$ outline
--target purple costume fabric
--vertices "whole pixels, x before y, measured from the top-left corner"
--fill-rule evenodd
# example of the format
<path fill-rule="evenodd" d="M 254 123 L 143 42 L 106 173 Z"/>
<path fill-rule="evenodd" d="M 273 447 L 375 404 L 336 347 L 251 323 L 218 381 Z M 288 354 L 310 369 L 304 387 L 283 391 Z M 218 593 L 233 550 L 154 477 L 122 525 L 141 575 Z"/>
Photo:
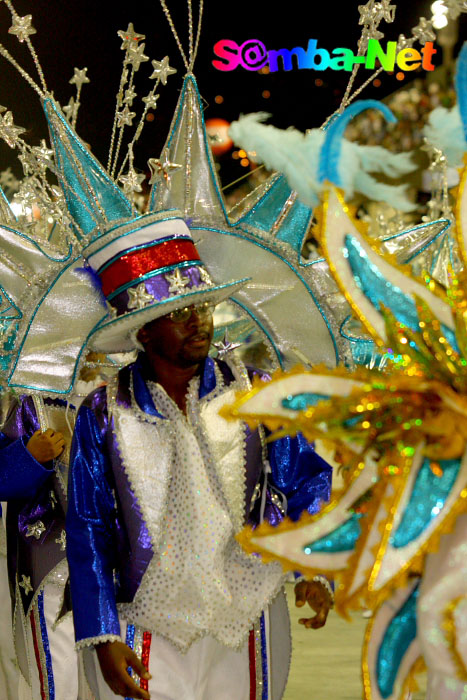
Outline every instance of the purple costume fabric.
<path fill-rule="evenodd" d="M 88 396 L 78 414 L 72 448 L 70 472 L 67 523 L 67 548 L 76 636 L 76 640 L 95 640 L 105 635 L 120 635 L 120 629 L 116 604 L 132 601 L 153 554 L 150 538 L 138 505 L 129 485 L 120 457 L 108 412 L 105 387 Z M 271 486 L 282 489 L 292 517 L 297 517 L 304 510 L 315 511 L 320 503 L 330 497 L 331 467 L 315 453 L 311 446 L 300 436 L 293 439 L 287 438 L 268 444 L 268 450 L 272 473 L 270 477 Z M 144 368 L 141 358 L 120 372 L 117 403 L 130 407 L 130 381 L 132 377 L 135 399 L 142 412 L 164 418 L 156 409 L 144 378 Z M 262 479 L 262 456 L 261 443 L 257 431 L 249 431 L 247 439 L 245 518 L 256 515 L 254 508 L 250 515 L 251 496 L 257 483 Z M 214 361 L 207 357 L 201 376 L 199 397 L 207 396 L 216 386 Z M 282 517 L 277 507 L 270 502 L 265 514 L 274 524 Z M 222 362 L 217 362 L 227 386 L 234 379 L 228 366 Z"/>
<path fill-rule="evenodd" d="M 34 459 L 25 446 L 34 432 L 40 427 L 33 400 L 30 396 L 25 396 L 12 403 L 0 437 L 0 500 L 8 501 L 7 520 L 7 545 L 9 574 L 11 591 L 15 592 L 15 578 L 17 573 L 20 581 L 23 575 L 30 579 L 32 590 L 20 590 L 24 610 L 27 611 L 35 592 L 49 572 L 66 556 L 57 540 L 64 528 L 65 514 L 61 490 L 57 483 L 52 463 L 42 465 Z M 42 523 L 43 529 L 38 538 L 31 534 L 30 526 L 38 522 Z M 47 400 L 55 405 L 65 405 L 63 401 Z M 56 494 L 53 499 L 51 493 Z"/>

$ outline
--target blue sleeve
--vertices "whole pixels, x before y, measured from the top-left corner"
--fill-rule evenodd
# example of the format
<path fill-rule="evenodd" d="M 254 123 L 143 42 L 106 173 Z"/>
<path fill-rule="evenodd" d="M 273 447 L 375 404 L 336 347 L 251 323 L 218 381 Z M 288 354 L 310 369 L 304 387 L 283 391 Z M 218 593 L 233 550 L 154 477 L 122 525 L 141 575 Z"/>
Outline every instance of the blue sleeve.
<path fill-rule="evenodd" d="M 27 450 L 26 445 L 29 438 L 24 436 L 11 441 L 4 433 L 0 433 L 0 501 L 6 501 L 13 499 L 30 500 L 51 475 L 53 471 L 40 464 Z"/>
<path fill-rule="evenodd" d="M 105 443 L 105 431 L 101 431 L 93 410 L 84 405 L 78 413 L 72 445 L 70 465 L 67 522 L 67 553 L 70 575 L 70 582 L 76 641 L 91 644 L 108 635 L 120 636 L 120 628 L 117 611 L 114 584 L 115 552 L 114 532 L 115 514 L 113 494 L 109 482 L 110 466 Z"/>
<path fill-rule="evenodd" d="M 328 501 L 330 497 L 332 478 L 332 467 L 315 452 L 311 444 L 300 433 L 294 438 L 288 436 L 269 443 L 268 448 L 272 484 L 284 494 L 287 500 L 287 515 L 293 520 L 297 520 L 305 510 L 311 513 L 317 513 L 322 503 Z"/>

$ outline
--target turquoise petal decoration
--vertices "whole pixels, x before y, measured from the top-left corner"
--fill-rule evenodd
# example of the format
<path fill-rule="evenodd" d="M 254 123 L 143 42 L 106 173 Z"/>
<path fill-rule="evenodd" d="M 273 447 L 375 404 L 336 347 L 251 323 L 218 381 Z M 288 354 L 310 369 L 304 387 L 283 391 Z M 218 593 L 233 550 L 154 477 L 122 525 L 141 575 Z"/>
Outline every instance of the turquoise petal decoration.
<path fill-rule="evenodd" d="M 288 199 L 293 193 L 284 176 L 279 176 L 264 195 L 246 214 L 238 220 L 237 225 L 242 226 L 255 227 L 265 232 L 269 232 L 274 229 Z M 277 229 L 276 238 L 289 244 L 300 255 L 303 245 L 303 241 L 309 229 L 314 211 L 296 198 L 295 201 Z"/>
<path fill-rule="evenodd" d="M 309 406 L 314 406 L 323 400 L 329 399 L 329 396 L 320 394 L 310 393 L 300 393 L 302 394 L 290 395 L 283 399 L 281 403 L 284 408 L 295 411 L 301 411 L 306 410 Z"/>
<path fill-rule="evenodd" d="M 404 547 L 421 535 L 428 526 L 441 512 L 458 476 L 461 463 L 459 459 L 439 461 L 439 465 L 443 472 L 442 476 L 436 476 L 430 466 L 431 459 L 425 458 L 416 477 L 412 492 L 400 523 L 394 535 L 390 540 L 393 547 L 398 548 Z"/>
<path fill-rule="evenodd" d="M 43 106 L 48 123 L 51 139 L 54 149 L 60 183 L 66 199 L 68 209 L 73 219 L 78 225 L 76 232 L 78 236 L 90 234 L 99 225 L 132 217 L 132 207 L 129 201 L 78 137 L 50 99 L 45 99 Z"/>
<path fill-rule="evenodd" d="M 299 256 L 302 250 L 304 238 L 308 231 L 310 226 L 313 214 L 312 210 L 300 201 L 296 200 L 279 228 L 276 238 L 287 243 L 292 246 Z"/>
<path fill-rule="evenodd" d="M 374 307 L 380 312 L 381 305 L 388 307 L 399 321 L 414 331 L 418 331 L 418 317 L 414 300 L 384 277 L 378 267 L 370 261 L 360 242 L 350 235 L 346 235 L 344 254 L 350 266 L 356 283 Z M 443 325 L 443 331 L 448 341 L 454 349 L 458 351 L 457 341 L 453 332 Z"/>
<path fill-rule="evenodd" d="M 324 537 L 304 546 L 303 550 L 307 555 L 315 552 L 334 553 L 352 551 L 361 533 L 360 519 L 364 516 L 359 513 L 354 513 L 348 520 L 333 531 Z"/>
<path fill-rule="evenodd" d="M 417 633 L 416 608 L 419 591 L 417 586 L 399 611 L 392 619 L 387 628 L 378 652 L 376 667 L 378 688 L 382 698 L 387 699 L 392 695 L 399 668 L 404 657 L 411 643 L 415 640 Z"/>
<path fill-rule="evenodd" d="M 349 342 L 353 360 L 356 364 L 371 368 L 377 368 L 382 369 L 386 363 L 388 356 L 384 353 L 379 352 L 378 346 L 371 338 L 359 336 L 353 332 L 353 326 L 359 328 L 360 324 L 349 314 L 341 324 L 340 331 L 341 335 Z"/>

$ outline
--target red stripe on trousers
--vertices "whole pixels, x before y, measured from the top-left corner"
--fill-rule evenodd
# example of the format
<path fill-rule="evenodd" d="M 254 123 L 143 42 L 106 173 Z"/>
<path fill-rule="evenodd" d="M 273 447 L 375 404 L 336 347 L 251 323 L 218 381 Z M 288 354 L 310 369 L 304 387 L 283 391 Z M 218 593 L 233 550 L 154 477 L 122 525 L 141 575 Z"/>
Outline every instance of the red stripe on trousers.
<path fill-rule="evenodd" d="M 33 609 L 30 614 L 30 618 L 32 631 L 33 641 L 34 650 L 38 669 L 40 682 L 41 696 L 42 700 L 47 700 L 45 690 L 44 683 L 44 679 L 42 669 L 39 649 L 37 637 L 37 633 Z"/>
<path fill-rule="evenodd" d="M 249 657 L 250 679 L 250 700 L 256 700 L 256 658 L 255 641 L 255 637 L 254 630 L 251 630 L 249 636 Z"/>
<path fill-rule="evenodd" d="M 143 634 L 142 656 L 141 659 L 144 666 L 149 672 L 149 663 L 151 640 L 152 636 L 150 632 L 146 631 Z M 141 689 L 148 691 L 148 681 L 141 678 L 140 683 Z"/>

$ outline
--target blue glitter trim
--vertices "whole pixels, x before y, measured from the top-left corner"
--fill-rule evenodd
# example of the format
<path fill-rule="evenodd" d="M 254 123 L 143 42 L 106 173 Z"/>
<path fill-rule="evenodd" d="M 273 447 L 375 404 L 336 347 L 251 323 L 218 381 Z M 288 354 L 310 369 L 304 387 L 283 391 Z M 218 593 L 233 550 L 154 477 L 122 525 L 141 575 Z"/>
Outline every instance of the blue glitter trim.
<path fill-rule="evenodd" d="M 305 393 L 287 396 L 286 398 L 282 399 L 281 404 L 284 408 L 295 411 L 302 411 L 311 406 L 315 406 L 321 401 L 331 398 L 327 395 L 315 393 Z"/>
<path fill-rule="evenodd" d="M 180 99 L 180 104 L 175 123 L 168 140 L 167 147 L 170 148 L 173 139 L 177 131 L 183 112 L 183 105 L 187 88 L 187 83 L 190 81 L 193 85 L 198 101 L 199 110 L 200 112 L 203 135 L 204 148 L 211 177 L 211 181 L 214 187 L 227 224 L 229 221 L 222 195 L 218 187 L 217 177 L 213 168 L 211 150 L 208 142 L 204 118 L 202 103 L 202 99 L 195 79 L 193 75 L 189 73 L 185 78 Z M 150 195 L 149 208 L 153 211 L 154 202 L 157 189 L 157 184 L 156 182 Z"/>
<path fill-rule="evenodd" d="M 305 554 L 310 554 L 314 552 L 335 553 L 352 551 L 361 533 L 361 528 L 359 520 L 363 517 L 361 513 L 354 513 L 349 519 L 327 535 L 311 543 L 304 546 L 303 550 Z"/>
<path fill-rule="evenodd" d="M 388 625 L 378 651 L 375 670 L 379 692 L 384 700 L 392 696 L 397 675 L 403 659 L 411 644 L 416 639 L 417 631 L 416 608 L 419 591 L 417 586 L 400 609 L 394 616 Z"/>
<path fill-rule="evenodd" d="M 282 260 L 295 274 L 309 293 L 312 299 L 323 319 L 330 335 L 335 354 L 336 364 L 339 364 L 339 354 L 337 344 L 329 322 L 318 300 L 304 278 L 300 274 L 297 268 L 294 267 L 290 262 L 277 252 L 268 247 L 262 243 L 249 237 L 238 234 L 230 231 L 226 231 L 211 227 L 205 227 L 197 226 L 195 230 L 204 230 L 240 238 L 256 245 Z M 305 265 L 302 267 L 306 267 L 309 265 Z M 254 318 L 253 314 L 250 315 Z"/>
<path fill-rule="evenodd" d="M 39 616 L 41 635 L 46 665 L 48 679 L 49 695 L 48 700 L 55 700 L 55 690 L 53 670 L 47 628 L 44 611 L 44 594 L 42 590 L 37 599 L 37 605 Z"/>
<path fill-rule="evenodd" d="M 187 235 L 174 235 L 167 236 L 150 242 L 140 244 L 121 251 L 115 255 L 100 267 L 96 273 L 100 274 L 115 261 L 126 255 L 139 250 L 143 250 L 151 248 L 172 240 L 186 240 L 192 242 L 191 236 Z"/>
<path fill-rule="evenodd" d="M 134 651 L 134 648 L 135 626 L 131 624 L 127 624 L 126 637 L 125 642 L 130 649 Z M 133 673 L 133 669 L 130 667 L 128 667 L 127 670 L 129 676 L 132 677 Z M 130 700 L 132 699 L 126 696 L 125 700 Z"/>
<path fill-rule="evenodd" d="M 176 263 L 172 265 L 163 267 L 136 278 L 118 288 L 107 297 L 108 302 L 127 289 L 147 280 L 155 276 L 169 272 L 175 269 L 183 269 L 190 267 L 203 265 L 202 261 L 198 260 L 193 261 L 186 261 L 182 263 Z"/>
<path fill-rule="evenodd" d="M 268 669 L 267 648 L 267 644 L 265 624 L 264 613 L 263 611 L 260 619 L 261 645 L 262 676 L 263 684 L 262 695 L 261 700 L 268 700 L 269 695 L 268 680 Z"/>
<path fill-rule="evenodd" d="M 443 472 L 441 476 L 434 474 L 430 466 L 432 460 L 425 458 L 417 474 L 411 495 L 403 514 L 400 524 L 390 542 L 394 548 L 401 548 L 406 546 L 422 534 L 431 523 L 442 511 L 456 481 L 459 473 L 461 463 L 460 459 L 440 460 L 439 464 Z"/>

